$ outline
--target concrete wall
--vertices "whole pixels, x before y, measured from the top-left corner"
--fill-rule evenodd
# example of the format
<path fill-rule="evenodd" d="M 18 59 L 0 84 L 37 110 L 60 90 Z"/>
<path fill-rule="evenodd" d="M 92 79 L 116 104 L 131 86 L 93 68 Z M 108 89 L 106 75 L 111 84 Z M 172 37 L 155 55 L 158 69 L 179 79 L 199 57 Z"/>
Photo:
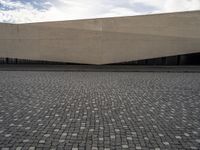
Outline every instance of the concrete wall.
<path fill-rule="evenodd" d="M 195 11 L 193 12 L 188 12 L 164 14 L 140 16 L 126 17 L 105 18 L 84 20 L 67 21 L 24 24 L 12 25 L 14 24 L 0 24 L 0 57 L 7 57 L 25 59 L 41 60 L 56 61 L 77 63 L 96 64 L 104 64 L 122 62 L 170 56 L 191 53 L 200 52 L 200 11 Z"/>

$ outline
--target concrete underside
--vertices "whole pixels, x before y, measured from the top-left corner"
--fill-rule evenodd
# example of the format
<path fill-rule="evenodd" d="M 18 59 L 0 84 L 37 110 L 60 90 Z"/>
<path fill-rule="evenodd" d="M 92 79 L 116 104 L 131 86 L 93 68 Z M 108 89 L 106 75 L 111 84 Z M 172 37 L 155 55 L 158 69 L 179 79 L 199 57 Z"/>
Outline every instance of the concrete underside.
<path fill-rule="evenodd" d="M 187 12 L 164 14 L 142 16 L 124 17 L 106 18 L 83 20 L 39 23 L 23 24 L 0 24 L 0 57 L 4 57 L 24 59 L 64 62 L 88 64 L 106 64 L 140 60 L 163 57 L 200 52 L 200 43 L 199 45 L 200 37 L 200 11 L 195 11 L 193 12 Z"/>

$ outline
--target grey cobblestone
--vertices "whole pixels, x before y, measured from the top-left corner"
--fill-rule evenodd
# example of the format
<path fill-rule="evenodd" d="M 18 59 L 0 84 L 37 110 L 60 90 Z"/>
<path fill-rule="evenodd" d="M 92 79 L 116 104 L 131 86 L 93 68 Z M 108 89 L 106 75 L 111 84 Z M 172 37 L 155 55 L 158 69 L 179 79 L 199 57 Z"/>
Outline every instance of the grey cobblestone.
<path fill-rule="evenodd" d="M 77 150 L 90 149 L 97 150 L 148 149 L 156 150 L 169 149 L 200 149 L 200 73 L 160 73 L 108 72 L 40 72 L 0 71 L 0 149 L 23 150 L 31 149 L 42 150 L 57 150 L 61 149 L 70 150 Z"/>

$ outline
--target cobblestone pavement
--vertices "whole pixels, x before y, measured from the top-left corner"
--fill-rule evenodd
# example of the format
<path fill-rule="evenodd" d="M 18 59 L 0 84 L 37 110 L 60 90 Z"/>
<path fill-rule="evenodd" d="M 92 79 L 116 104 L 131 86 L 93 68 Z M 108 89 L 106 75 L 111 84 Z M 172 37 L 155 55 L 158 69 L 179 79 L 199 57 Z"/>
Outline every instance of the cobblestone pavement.
<path fill-rule="evenodd" d="M 17 150 L 24 149 L 28 150 L 41 149 L 59 149 L 81 150 L 84 149 L 100 150 L 123 149 L 150 149 L 154 150 L 165 149 L 200 149 L 200 73 L 144 73 L 124 72 L 120 73 L 104 72 L 11 72 L 0 72 L 0 73 L 0 149 L 5 150 Z"/>

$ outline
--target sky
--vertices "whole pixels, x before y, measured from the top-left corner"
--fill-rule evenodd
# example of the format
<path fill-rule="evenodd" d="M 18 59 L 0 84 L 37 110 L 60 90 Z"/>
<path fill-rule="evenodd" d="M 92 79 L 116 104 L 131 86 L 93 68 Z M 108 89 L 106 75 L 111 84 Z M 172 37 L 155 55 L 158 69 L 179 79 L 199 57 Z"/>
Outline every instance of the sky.
<path fill-rule="evenodd" d="M 183 11 L 200 10 L 200 0 L 0 0 L 0 22 L 9 23 L 21 23 L 40 22 L 49 21 L 72 20 L 78 19 L 99 18 L 120 16 L 126 16 L 139 15 L 160 13 L 173 12 Z"/>

